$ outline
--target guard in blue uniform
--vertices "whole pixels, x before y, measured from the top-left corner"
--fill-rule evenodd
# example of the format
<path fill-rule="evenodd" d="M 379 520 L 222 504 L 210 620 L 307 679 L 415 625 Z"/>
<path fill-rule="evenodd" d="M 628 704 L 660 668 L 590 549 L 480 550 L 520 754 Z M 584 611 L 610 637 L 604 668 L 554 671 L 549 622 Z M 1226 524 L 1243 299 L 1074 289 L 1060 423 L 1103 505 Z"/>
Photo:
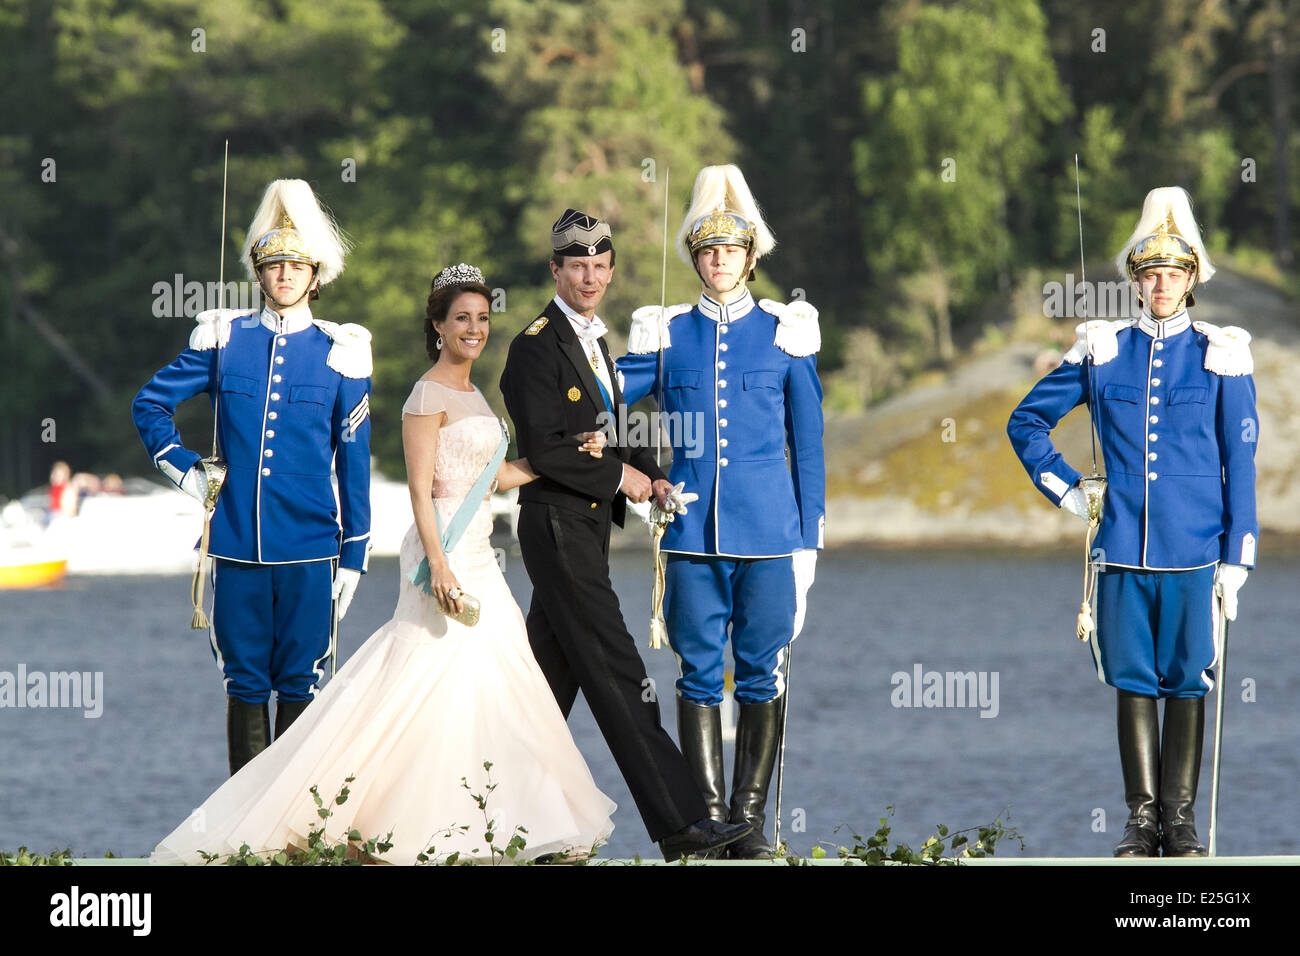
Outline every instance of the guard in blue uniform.
<path fill-rule="evenodd" d="M 243 259 L 249 276 L 261 285 L 267 305 L 257 314 L 217 309 L 200 314 L 187 348 L 134 398 L 133 416 L 144 445 L 158 469 L 184 491 L 202 500 L 205 484 L 199 454 L 185 447 L 172 419 L 178 404 L 206 392 L 214 403 L 219 450 L 229 469 L 211 521 L 210 553 L 215 560 L 211 640 L 228 696 L 227 726 L 231 774 L 271 743 L 268 697 L 277 692 L 275 733 L 278 738 L 316 694 L 331 647 L 332 600 L 342 618 L 366 565 L 369 547 L 369 452 L 370 334 L 360 326 L 314 320 L 308 302 L 342 270 L 346 247 L 334 223 L 302 180 L 278 180 L 269 185 L 249 231 Z M 330 471 L 338 473 L 337 502 Z"/>
<path fill-rule="evenodd" d="M 1204 856 L 1193 816 L 1204 729 L 1204 697 L 1213 684 L 1221 614 L 1235 620 L 1238 593 L 1256 559 L 1255 454 L 1258 430 L 1248 333 L 1236 327 L 1219 328 L 1189 317 L 1193 287 L 1214 275 L 1184 190 L 1165 186 L 1148 193 L 1138 225 L 1116 261 L 1122 273 L 1136 283 L 1143 311 L 1139 319 L 1086 322 L 1061 366 L 1040 380 L 1011 415 L 1007 433 L 1034 484 L 1051 502 L 1086 519 L 1088 504 L 1078 473 L 1054 448 L 1048 433 L 1073 407 L 1088 401 L 1104 456 L 1108 484 L 1096 543 L 1101 555 L 1093 652 L 1099 678 L 1116 689 L 1119 745 L 1129 816 L 1116 856 Z M 1164 734 L 1161 740 L 1156 701 L 1164 699 Z"/>
<path fill-rule="evenodd" d="M 820 384 L 814 355 L 821 344 L 816 310 L 806 302 L 755 302 L 745 286 L 757 259 L 775 244 L 738 167 L 716 166 L 701 170 L 677 244 L 680 255 L 702 278 L 703 290 L 697 304 L 641 308 L 634 314 L 627 355 L 617 363 L 629 404 L 651 394 L 656 397 L 673 445 L 671 480 L 700 501 L 671 521 L 661 544 L 667 554 L 664 611 L 668 637 L 681 665 L 677 689 L 679 739 L 714 819 L 753 824 L 753 832 L 730 847 L 733 858 L 758 858 L 773 853 L 764 836 L 765 806 L 779 741 L 785 686 L 782 670 L 789 645 L 802 625 L 804 600 L 824 537 L 825 476 Z M 722 758 L 720 705 L 724 688 L 724 653 L 730 628 L 739 713 L 732 795 L 728 806 Z"/>

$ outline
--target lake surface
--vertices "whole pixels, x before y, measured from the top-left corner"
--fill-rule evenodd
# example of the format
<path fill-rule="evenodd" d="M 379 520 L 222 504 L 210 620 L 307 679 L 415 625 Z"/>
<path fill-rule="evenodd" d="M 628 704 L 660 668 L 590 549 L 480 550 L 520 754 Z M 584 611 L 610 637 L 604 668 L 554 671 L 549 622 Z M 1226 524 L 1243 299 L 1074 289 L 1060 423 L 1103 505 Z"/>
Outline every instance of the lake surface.
<path fill-rule="evenodd" d="M 804 632 L 794 645 L 784 800 L 784 832 L 796 852 L 872 832 L 887 806 L 895 806 L 894 838 L 919 845 L 939 822 L 955 829 L 1007 818 L 1024 835 L 1026 856 L 1108 856 L 1123 830 L 1125 812 L 1114 728 L 1114 691 L 1097 682 L 1089 651 L 1073 635 L 1082 569 L 1069 553 L 840 550 L 822 555 Z M 88 719 L 79 708 L 0 708 L 0 848 L 71 849 L 82 855 L 143 856 L 227 777 L 223 691 L 203 632 L 189 632 L 188 577 L 73 577 L 60 590 L 0 593 L 0 673 L 76 671 L 102 672 L 102 714 Z M 1250 576 L 1231 632 L 1219 850 L 1223 855 L 1300 854 L 1300 836 L 1280 822 L 1300 817 L 1300 660 L 1293 639 L 1300 612 L 1300 557 L 1270 558 L 1265 541 L 1263 569 Z M 602 856 L 658 855 L 581 697 L 569 724 L 599 786 L 619 804 L 613 838 Z M 643 649 L 650 593 L 649 554 L 622 552 L 614 557 L 613 579 L 661 697 L 664 723 L 675 737 L 673 654 Z M 397 592 L 396 559 L 375 560 L 341 629 L 344 659 L 390 616 Z M 1201 839 L 1207 838 L 1213 704 L 1210 697 L 1199 813 Z M 908 685 L 919 669 L 923 686 L 929 671 L 947 675 L 940 707 Z M 509 553 L 505 572 L 517 599 L 526 606 L 530 589 L 518 554 Z M 1019 846 L 1006 844 L 997 855 L 1019 855 Z"/>

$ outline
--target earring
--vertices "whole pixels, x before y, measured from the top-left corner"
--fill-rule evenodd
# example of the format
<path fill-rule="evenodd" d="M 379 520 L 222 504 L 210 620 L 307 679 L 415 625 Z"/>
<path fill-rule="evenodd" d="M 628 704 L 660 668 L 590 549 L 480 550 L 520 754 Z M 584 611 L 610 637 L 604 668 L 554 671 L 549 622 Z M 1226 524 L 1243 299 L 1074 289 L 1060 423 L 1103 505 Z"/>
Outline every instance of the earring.
<path fill-rule="evenodd" d="M 435 345 L 436 349 L 442 350 L 444 344 L 443 339 L 441 335 L 439 335 L 436 341 Z"/>

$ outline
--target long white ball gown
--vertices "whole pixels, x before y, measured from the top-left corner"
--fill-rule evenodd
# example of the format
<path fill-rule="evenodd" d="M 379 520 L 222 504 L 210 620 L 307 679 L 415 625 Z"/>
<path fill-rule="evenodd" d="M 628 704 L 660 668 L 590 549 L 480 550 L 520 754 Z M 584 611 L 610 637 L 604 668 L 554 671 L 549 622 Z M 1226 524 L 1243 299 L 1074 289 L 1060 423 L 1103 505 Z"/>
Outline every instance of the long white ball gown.
<path fill-rule="evenodd" d="M 486 498 L 448 560 L 463 590 L 482 601 L 481 620 L 471 629 L 443 616 L 433 598 L 409 583 L 407 575 L 425 555 L 414 525 L 402 544 L 400 593 L 394 616 L 364 643 L 281 738 L 235 774 L 156 847 L 150 861 L 163 864 L 202 863 L 197 851 L 229 855 L 247 843 L 254 852 L 278 851 L 292 845 L 305 846 L 309 829 L 322 825 L 309 790 L 312 785 L 329 802 L 351 775 L 350 796 L 325 823 L 327 838 L 340 842 L 354 828 L 366 839 L 392 833 L 393 847 L 378 859 L 408 865 L 432 846 L 435 858 L 490 859 L 482 813 L 461 781 L 465 778 L 473 793 L 486 794 L 485 760 L 492 762 L 488 816 L 495 820 L 495 845 L 504 848 L 517 825 L 528 829 L 521 860 L 557 852 L 588 849 L 609 839 L 615 805 L 596 787 L 529 647 L 523 616 L 507 586 L 489 542 L 492 520 Z M 437 443 L 434 498 L 444 529 L 500 442 L 500 426 L 480 392 L 464 393 L 424 380 L 416 383 L 403 414 L 448 413 Z"/>

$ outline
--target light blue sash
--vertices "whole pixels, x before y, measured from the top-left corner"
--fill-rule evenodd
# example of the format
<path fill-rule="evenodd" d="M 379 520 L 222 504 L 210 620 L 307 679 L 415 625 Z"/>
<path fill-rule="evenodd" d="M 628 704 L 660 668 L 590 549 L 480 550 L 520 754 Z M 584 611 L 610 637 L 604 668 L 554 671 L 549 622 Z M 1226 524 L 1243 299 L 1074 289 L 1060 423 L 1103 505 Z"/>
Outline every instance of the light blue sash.
<path fill-rule="evenodd" d="M 505 456 L 509 441 L 507 430 L 503 420 L 501 440 L 492 458 L 473 485 L 455 514 L 445 532 L 442 530 L 440 518 L 435 507 L 435 516 L 438 526 L 443 552 L 448 555 L 453 551 L 474 515 Z M 406 576 L 411 583 L 432 596 L 430 568 L 427 556 Z"/>

